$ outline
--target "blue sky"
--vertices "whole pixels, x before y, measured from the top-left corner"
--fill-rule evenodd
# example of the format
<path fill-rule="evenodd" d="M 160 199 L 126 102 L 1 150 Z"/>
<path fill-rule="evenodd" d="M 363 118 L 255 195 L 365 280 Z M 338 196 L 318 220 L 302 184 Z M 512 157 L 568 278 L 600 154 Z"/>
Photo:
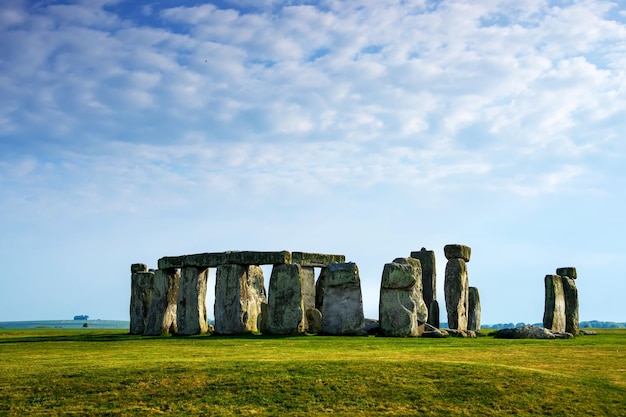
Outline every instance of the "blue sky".
<path fill-rule="evenodd" d="M 443 309 L 444 244 L 461 243 L 472 247 L 468 279 L 480 290 L 484 323 L 542 321 L 545 275 L 562 266 L 577 266 L 581 320 L 626 321 L 622 300 L 626 287 L 621 265 L 626 265 L 625 177 L 626 169 L 626 7 L 618 1 L 408 0 L 315 1 L 229 0 L 211 3 L 168 1 L 35 1 L 5 0 L 0 3 L 0 221 L 0 320 L 66 319 L 80 313 L 103 319 L 128 319 L 131 263 L 142 262 L 154 267 L 161 256 L 229 250 L 287 250 L 344 254 L 360 268 L 366 317 L 377 317 L 379 285 L 384 264 L 423 247 L 437 251 L 438 297 Z M 212 280 L 208 305 L 212 312 Z"/>

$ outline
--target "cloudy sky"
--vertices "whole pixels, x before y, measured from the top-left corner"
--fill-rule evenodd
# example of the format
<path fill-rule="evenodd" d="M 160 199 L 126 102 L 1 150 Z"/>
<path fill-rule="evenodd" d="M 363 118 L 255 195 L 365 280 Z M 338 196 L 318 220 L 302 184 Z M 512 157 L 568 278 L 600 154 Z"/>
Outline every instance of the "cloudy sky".
<path fill-rule="evenodd" d="M 624 218 L 626 162 L 626 5 L 616 1 L 480 0 L 321 0 L 127 1 L 119 0 L 2 0 L 0 12 L 0 321 L 70 318 L 77 313 L 103 319 L 128 320 L 131 263 L 142 262 L 154 267 L 161 256 L 229 250 L 286 250 L 344 254 L 360 268 L 366 317 L 378 317 L 378 292 L 384 264 L 423 247 L 437 251 L 438 296 L 443 312 L 444 244 L 461 243 L 472 247 L 468 279 L 481 293 L 483 323 L 542 321 L 545 275 L 562 266 L 577 266 L 581 320 L 626 321 L 623 305 L 626 222 Z M 209 312 L 214 290 L 209 282 Z"/>

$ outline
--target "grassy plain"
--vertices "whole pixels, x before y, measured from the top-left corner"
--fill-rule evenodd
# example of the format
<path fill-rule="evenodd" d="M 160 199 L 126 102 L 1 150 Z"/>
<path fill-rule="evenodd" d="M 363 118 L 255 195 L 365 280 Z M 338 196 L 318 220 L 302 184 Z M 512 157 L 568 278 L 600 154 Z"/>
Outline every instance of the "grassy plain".
<path fill-rule="evenodd" d="M 590 415 L 626 415 L 626 330 L 598 330 L 599 336 L 582 336 L 572 340 L 501 340 L 485 337 L 474 339 L 404 339 L 369 337 L 334 337 L 312 336 L 274 337 L 261 336 L 221 337 L 212 336 L 151 338 L 126 335 L 124 330 L 56 329 L 0 330 L 0 415 L 16 416 L 37 415 L 53 416 L 70 415 L 115 416 L 167 415 L 186 416 L 217 415 L 500 415 L 551 415 L 555 416 Z"/>

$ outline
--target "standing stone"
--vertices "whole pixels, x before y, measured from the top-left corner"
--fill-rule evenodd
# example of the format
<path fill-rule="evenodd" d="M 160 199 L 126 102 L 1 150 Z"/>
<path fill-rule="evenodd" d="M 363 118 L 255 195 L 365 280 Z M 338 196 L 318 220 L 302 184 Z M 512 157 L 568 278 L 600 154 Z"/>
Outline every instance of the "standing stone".
<path fill-rule="evenodd" d="M 385 264 L 382 275 L 379 308 L 380 331 L 384 336 L 401 337 L 415 337 L 421 334 L 428 317 L 428 309 L 424 302 L 422 295 L 421 265 L 419 260 L 412 258 L 397 258 L 391 263 Z"/>
<path fill-rule="evenodd" d="M 308 326 L 306 319 L 306 312 L 307 310 L 316 308 L 316 292 L 315 271 L 314 267 L 310 266 L 301 266 L 301 292 L 303 300 L 303 306 L 305 314 L 305 330 Z"/>
<path fill-rule="evenodd" d="M 421 251 L 411 252 L 411 257 L 420 260 L 422 271 L 422 288 L 423 298 L 426 305 L 430 306 L 435 299 L 436 301 L 436 265 L 435 252 L 431 250 L 427 250 L 421 247 Z M 429 324 L 431 324 L 429 315 Z"/>
<path fill-rule="evenodd" d="M 155 271 L 154 280 L 154 287 L 151 305 L 148 314 L 147 324 L 143 334 L 149 336 L 155 336 L 169 334 L 174 334 L 178 332 L 176 318 L 180 273 L 178 269 L 160 270 Z"/>
<path fill-rule="evenodd" d="M 259 317 L 261 313 L 261 305 L 266 302 L 266 297 L 264 285 L 263 271 L 260 266 L 252 265 L 248 266 L 233 264 L 226 264 L 217 267 L 216 275 L 214 311 L 215 315 L 215 332 L 219 334 L 239 334 L 259 331 Z"/>
<path fill-rule="evenodd" d="M 564 275 L 562 278 L 564 300 L 565 302 L 565 331 L 577 337 L 580 331 L 579 326 L 579 314 L 578 291 L 574 279 Z"/>
<path fill-rule="evenodd" d="M 428 317 L 427 324 L 437 329 L 441 328 L 440 327 L 440 310 L 439 305 L 437 300 L 436 299 L 431 302 L 431 303 L 428 310 Z"/>
<path fill-rule="evenodd" d="M 469 287 L 468 292 L 469 297 L 468 300 L 468 329 L 476 332 L 480 332 L 481 320 L 481 307 L 479 293 L 477 287 Z"/>
<path fill-rule="evenodd" d="M 469 290 L 467 268 L 465 259 L 460 258 L 450 258 L 446 264 L 444 288 L 446 307 L 449 328 L 463 331 L 467 330 L 468 320 L 468 306 Z"/>
<path fill-rule="evenodd" d="M 269 284 L 268 303 L 268 312 L 267 329 L 269 333 L 276 334 L 286 334 L 303 333 L 306 328 L 306 319 L 303 292 L 303 288 L 308 288 L 310 284 L 313 288 L 315 283 L 305 282 L 302 281 L 314 280 L 314 276 L 307 269 L 298 264 L 278 264 L 273 266 Z"/>
<path fill-rule="evenodd" d="M 206 299 L 208 268 L 189 266 L 182 266 L 177 305 L 177 323 L 179 335 L 188 335 L 203 334 L 208 331 L 208 325 L 206 305 Z"/>
<path fill-rule="evenodd" d="M 153 293 L 153 289 L 154 271 L 147 271 L 146 265 L 142 264 L 133 264 L 131 267 L 131 289 L 130 312 L 130 334 L 136 335 L 140 335 L 144 333 L 146 327 L 146 323 Z"/>
<path fill-rule="evenodd" d="M 318 309 L 314 308 L 306 310 L 306 314 L 308 326 L 308 332 L 314 334 L 323 333 L 323 326 L 322 313 Z"/>
<path fill-rule="evenodd" d="M 545 275 L 545 304 L 543 322 L 544 328 L 555 331 L 564 332 L 566 328 L 565 305 L 565 301 L 562 276 L 557 275 Z"/>
<path fill-rule="evenodd" d="M 357 335 L 364 334 L 364 319 L 362 295 L 358 268 L 355 263 L 331 263 L 325 269 L 324 276 L 321 280 L 323 289 L 323 299 L 321 303 L 321 309 L 323 328 L 324 333 L 334 335 Z"/>

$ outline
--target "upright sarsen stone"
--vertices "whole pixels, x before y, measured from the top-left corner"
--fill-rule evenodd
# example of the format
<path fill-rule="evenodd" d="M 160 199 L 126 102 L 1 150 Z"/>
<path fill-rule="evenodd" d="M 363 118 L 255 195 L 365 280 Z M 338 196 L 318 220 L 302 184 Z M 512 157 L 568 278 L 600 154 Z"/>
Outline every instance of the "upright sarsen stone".
<path fill-rule="evenodd" d="M 266 300 L 262 267 L 255 265 L 248 266 L 235 264 L 218 265 L 216 273 L 214 314 L 215 312 L 215 331 L 219 334 L 239 334 L 259 331 L 262 305 Z"/>
<path fill-rule="evenodd" d="M 565 331 L 575 336 L 576 336 L 580 333 L 579 324 L 579 312 L 578 291 L 574 279 L 567 276 L 563 276 L 562 279 L 564 300 L 565 304 Z"/>
<path fill-rule="evenodd" d="M 560 332 L 566 331 L 565 302 L 562 277 L 558 275 L 545 275 L 545 302 L 543 322 L 544 327 L 547 329 Z"/>
<path fill-rule="evenodd" d="M 468 330 L 468 308 L 469 288 L 466 261 L 461 258 L 450 258 L 446 264 L 444 288 L 448 325 L 449 329 Z"/>
<path fill-rule="evenodd" d="M 188 335 L 203 334 L 208 331 L 208 325 L 206 305 L 206 299 L 208 268 L 202 268 L 191 266 L 182 266 L 177 305 L 177 323 L 179 335 Z"/>
<path fill-rule="evenodd" d="M 468 294 L 468 329 L 476 332 L 480 332 L 481 320 L 481 309 L 479 293 L 477 287 L 469 287 Z"/>
<path fill-rule="evenodd" d="M 324 333 L 334 335 L 358 335 L 365 334 L 364 327 L 364 321 L 363 304 L 359 272 L 356 263 L 332 263 L 325 267 L 320 279 L 323 297 L 321 303 L 322 327 Z"/>
<path fill-rule="evenodd" d="M 398 258 L 391 263 L 385 264 L 382 275 L 379 306 L 379 317 L 380 331 L 384 336 L 403 337 L 417 337 L 423 332 L 423 327 L 428 317 L 428 309 L 424 302 L 422 295 L 421 265 L 419 260 L 412 258 Z"/>
<path fill-rule="evenodd" d="M 145 330 L 148 314 L 152 299 L 153 291 L 154 272 L 145 270 L 148 268 L 143 264 L 133 264 L 131 267 L 131 289 L 130 312 L 130 334 L 137 335 L 143 334 Z"/>
<path fill-rule="evenodd" d="M 169 334 L 175 334 L 178 332 L 177 325 L 177 311 L 178 293 L 180 277 L 180 271 L 177 269 L 159 270 L 155 271 L 154 277 L 153 294 L 148 316 L 146 327 L 143 334 L 149 336 L 155 336 Z"/>
<path fill-rule="evenodd" d="M 411 257 L 420 260 L 422 272 L 422 289 L 423 299 L 426 305 L 430 306 L 433 301 L 437 299 L 436 294 L 436 265 L 435 252 L 431 250 L 427 250 L 422 247 L 420 251 L 411 252 Z M 429 324 L 432 324 L 429 319 Z"/>
<path fill-rule="evenodd" d="M 273 266 L 269 284 L 268 299 L 268 309 L 267 332 L 274 334 L 291 334 L 304 332 L 306 328 L 306 315 L 305 302 L 302 289 L 314 287 L 314 274 L 310 273 L 313 268 L 303 267 L 298 264 L 278 264 Z M 313 279 L 313 282 L 307 282 Z M 314 308 L 314 305 L 309 308 Z"/>

